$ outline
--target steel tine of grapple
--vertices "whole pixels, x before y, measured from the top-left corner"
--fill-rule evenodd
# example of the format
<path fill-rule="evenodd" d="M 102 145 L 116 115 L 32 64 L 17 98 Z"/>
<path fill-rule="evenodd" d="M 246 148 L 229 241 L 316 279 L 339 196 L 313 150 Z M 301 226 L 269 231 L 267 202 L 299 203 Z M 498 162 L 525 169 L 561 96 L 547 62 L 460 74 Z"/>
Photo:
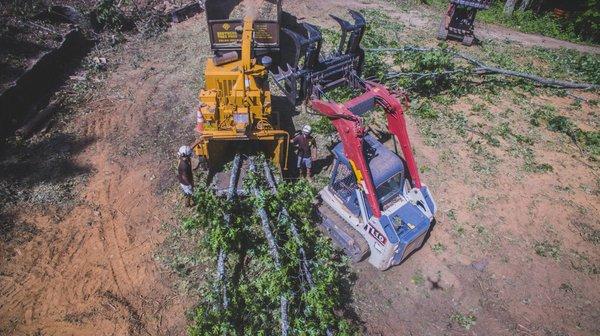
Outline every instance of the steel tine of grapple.
<path fill-rule="evenodd" d="M 347 34 L 348 32 L 352 30 L 353 25 L 349 22 L 345 20 L 331 14 L 330 13 L 330 17 L 334 19 L 340 25 L 342 32 L 339 45 L 338 48 L 338 54 L 340 54 L 344 53 L 344 45 L 346 44 Z"/>
<path fill-rule="evenodd" d="M 317 42 L 322 40 L 322 36 L 321 32 L 319 28 L 311 24 L 307 23 L 303 23 L 303 27 L 306 29 L 308 36 L 309 41 L 312 42 Z"/>
<path fill-rule="evenodd" d="M 358 12 L 352 10 L 348 10 L 350 14 L 354 20 L 354 24 L 351 31 L 348 43 L 348 52 L 352 53 L 356 52 L 360 45 L 366 26 L 366 21 L 363 15 Z"/>
<path fill-rule="evenodd" d="M 346 32 L 352 29 L 353 27 L 353 25 L 349 22 L 334 15 L 330 14 L 331 19 L 332 18 L 339 23 L 343 31 L 347 31 Z"/>
<path fill-rule="evenodd" d="M 354 20 L 355 22 L 354 26 L 356 27 L 354 28 L 361 28 L 365 26 L 366 24 L 366 20 L 362 14 L 356 11 L 352 10 L 348 10 L 348 11 Z"/>
<path fill-rule="evenodd" d="M 305 68 L 312 69 L 316 68 L 319 62 L 319 58 L 321 50 L 322 42 L 322 35 L 320 30 L 315 26 L 307 23 L 303 23 L 303 26 L 306 30 L 308 37 L 309 43 L 306 50 Z"/>
<path fill-rule="evenodd" d="M 279 66 L 277 68 L 277 74 L 273 76 L 277 82 L 284 80 L 289 74 L 285 73 L 283 69 Z"/>
<path fill-rule="evenodd" d="M 300 59 L 304 50 L 304 48 L 309 42 L 305 37 L 289 29 L 285 28 L 283 28 L 283 32 L 287 34 L 294 42 L 296 49 L 293 66 L 298 67 Z"/>

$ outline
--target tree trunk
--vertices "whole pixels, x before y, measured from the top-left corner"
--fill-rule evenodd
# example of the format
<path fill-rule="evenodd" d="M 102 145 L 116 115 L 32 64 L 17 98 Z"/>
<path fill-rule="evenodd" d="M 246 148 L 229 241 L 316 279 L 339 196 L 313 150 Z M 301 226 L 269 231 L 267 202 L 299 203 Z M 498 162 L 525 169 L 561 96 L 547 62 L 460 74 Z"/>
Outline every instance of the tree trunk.
<path fill-rule="evenodd" d="M 504 7 L 504 14 L 507 16 L 512 16 L 515 8 L 516 2 L 518 0 L 507 0 Z"/>
<path fill-rule="evenodd" d="M 531 0 L 522 0 L 519 9 L 519 11 L 523 12 L 528 9 L 531 3 Z"/>
<path fill-rule="evenodd" d="M 261 220 L 263 231 L 268 243 L 269 248 L 269 252 L 273 260 L 275 265 L 278 270 L 282 267 L 280 256 L 274 234 L 271 230 L 271 224 L 266 209 L 260 206 L 257 211 Z M 289 331 L 288 305 L 288 301 L 283 292 L 280 296 L 281 334 L 283 336 L 287 336 Z M 260 191 L 255 181 L 251 188 L 252 192 L 256 198 L 260 198 Z M 251 157 L 249 160 L 249 171 L 252 173 L 256 173 L 256 167 Z"/>

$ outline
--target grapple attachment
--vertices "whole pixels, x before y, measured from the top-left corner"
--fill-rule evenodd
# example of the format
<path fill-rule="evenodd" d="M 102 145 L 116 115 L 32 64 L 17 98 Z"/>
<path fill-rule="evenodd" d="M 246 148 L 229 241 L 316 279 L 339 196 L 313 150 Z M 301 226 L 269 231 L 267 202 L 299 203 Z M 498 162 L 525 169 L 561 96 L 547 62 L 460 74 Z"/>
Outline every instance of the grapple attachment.
<path fill-rule="evenodd" d="M 327 56 L 321 58 L 321 50 L 323 41 L 321 31 L 315 26 L 304 22 L 297 30 L 283 28 L 283 32 L 293 41 L 294 49 L 293 55 L 287 62 L 284 68 L 278 67 L 278 72 L 274 76 L 275 82 L 285 93 L 291 103 L 298 105 L 311 99 L 318 99 L 324 93 L 342 85 L 355 86 L 362 70 L 364 59 L 364 50 L 359 46 L 365 31 L 366 21 L 359 12 L 348 10 L 355 23 L 350 22 L 335 16 L 329 15 L 340 24 L 341 32 L 341 38 L 337 49 Z"/>

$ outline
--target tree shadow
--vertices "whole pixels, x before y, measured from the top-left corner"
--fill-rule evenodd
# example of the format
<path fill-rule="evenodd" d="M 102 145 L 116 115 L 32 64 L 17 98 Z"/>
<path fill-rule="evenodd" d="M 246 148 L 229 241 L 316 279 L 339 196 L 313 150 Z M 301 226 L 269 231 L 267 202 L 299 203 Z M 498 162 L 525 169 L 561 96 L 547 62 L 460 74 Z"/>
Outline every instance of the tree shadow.
<path fill-rule="evenodd" d="M 28 41 L 20 40 L 12 36 L 0 36 L 0 56 L 14 56 L 18 55 L 20 57 L 34 57 L 38 55 L 42 52 L 51 50 L 49 48 L 40 44 Z"/>
<path fill-rule="evenodd" d="M 330 169 L 331 165 L 333 164 L 334 156 L 330 151 L 329 153 L 326 157 L 318 158 L 317 160 L 313 161 L 313 166 L 312 171 L 314 175 L 320 174 L 322 171 L 326 171 Z"/>
<path fill-rule="evenodd" d="M 75 187 L 85 181 L 85 177 L 92 172 L 92 166 L 79 164 L 74 161 L 75 156 L 95 142 L 95 137 L 78 138 L 72 134 L 57 133 L 38 141 L 34 139 L 28 142 L 20 143 L 12 140 L 3 144 L 0 148 L 0 240 L 7 242 L 11 241 L 20 230 L 14 230 L 17 226 L 16 219 L 21 212 L 34 210 L 46 211 L 53 207 L 67 207 L 72 204 L 75 197 Z"/>
<path fill-rule="evenodd" d="M 42 53 L 40 57 L 25 71 L 16 79 L 15 84 L 4 91 L 0 97 L 0 110 L 5 110 L 0 116 L 0 136 L 5 136 L 31 118 L 37 110 L 47 105 L 54 93 L 66 82 L 69 77 L 80 65 L 83 58 L 90 49 L 92 45 L 79 30 L 72 30 L 63 36 L 60 46 L 46 53 Z M 28 48 L 35 48 L 34 44 L 27 46 L 27 41 L 12 41 L 20 46 L 24 45 Z M 2 44 L 7 43 L 3 40 Z"/>

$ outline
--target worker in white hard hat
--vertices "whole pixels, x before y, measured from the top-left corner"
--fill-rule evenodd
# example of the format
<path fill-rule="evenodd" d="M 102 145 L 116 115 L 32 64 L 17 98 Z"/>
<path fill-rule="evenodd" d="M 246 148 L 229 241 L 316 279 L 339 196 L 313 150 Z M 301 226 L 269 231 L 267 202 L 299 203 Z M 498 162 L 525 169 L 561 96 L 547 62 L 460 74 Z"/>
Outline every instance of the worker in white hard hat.
<path fill-rule="evenodd" d="M 312 164 L 316 157 L 316 144 L 315 140 L 311 135 L 312 130 L 310 125 L 305 125 L 302 129 L 302 131 L 291 140 L 292 144 L 297 148 L 297 153 L 298 157 L 297 166 L 301 176 L 305 176 L 312 181 Z M 304 169 L 306 169 L 306 175 L 304 175 Z"/>
<path fill-rule="evenodd" d="M 183 193 L 186 199 L 186 206 L 193 206 L 193 193 L 194 183 L 193 179 L 191 157 L 193 153 L 190 146 L 181 146 L 178 151 L 179 160 L 178 169 L 178 179 Z"/>

